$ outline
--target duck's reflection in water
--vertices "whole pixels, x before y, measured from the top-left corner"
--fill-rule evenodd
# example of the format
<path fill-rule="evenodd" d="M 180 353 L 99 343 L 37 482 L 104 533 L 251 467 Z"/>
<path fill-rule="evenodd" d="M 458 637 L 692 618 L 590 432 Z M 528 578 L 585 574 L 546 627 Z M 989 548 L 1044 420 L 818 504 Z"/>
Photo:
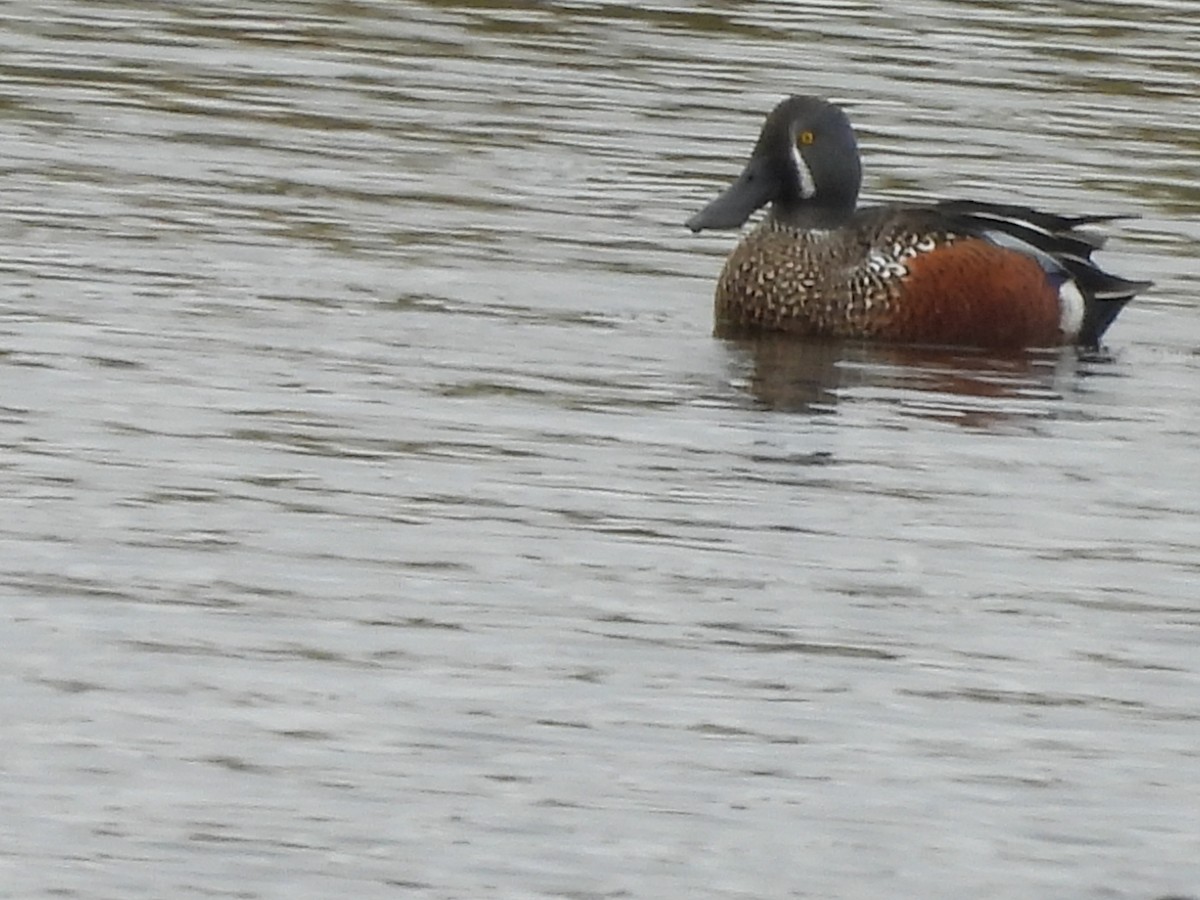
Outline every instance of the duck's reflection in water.
<path fill-rule="evenodd" d="M 958 423 L 970 427 L 985 427 L 1021 419 L 1041 419 L 1057 415 L 1059 402 L 1078 378 L 1111 361 L 1097 355 L 1083 357 L 1073 348 L 1005 352 L 798 339 L 785 334 L 752 338 L 732 338 L 727 341 L 733 366 L 755 400 L 770 409 L 813 414 L 831 414 L 848 401 L 876 400 L 893 403 L 903 413 Z"/>

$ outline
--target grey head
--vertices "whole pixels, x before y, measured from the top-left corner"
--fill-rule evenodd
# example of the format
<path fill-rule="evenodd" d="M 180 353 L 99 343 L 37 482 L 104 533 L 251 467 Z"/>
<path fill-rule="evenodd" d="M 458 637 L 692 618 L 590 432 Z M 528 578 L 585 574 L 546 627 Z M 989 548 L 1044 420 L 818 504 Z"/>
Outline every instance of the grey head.
<path fill-rule="evenodd" d="M 692 230 L 738 228 L 758 209 L 770 203 L 773 219 L 802 228 L 836 227 L 849 219 L 855 209 L 862 176 L 855 134 L 842 108 L 814 96 L 792 96 L 779 103 L 766 118 L 757 142 L 741 175 L 727 190 L 685 223 Z"/>

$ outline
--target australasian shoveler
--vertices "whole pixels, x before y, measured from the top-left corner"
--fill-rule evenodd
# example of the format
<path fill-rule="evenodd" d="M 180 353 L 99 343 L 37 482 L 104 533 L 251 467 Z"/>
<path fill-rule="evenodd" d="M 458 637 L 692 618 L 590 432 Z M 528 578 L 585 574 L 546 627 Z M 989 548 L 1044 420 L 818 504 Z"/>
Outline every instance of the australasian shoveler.
<path fill-rule="evenodd" d="M 1120 217 L 1103 215 L 1059 216 L 1021 206 L 960 200 L 857 208 L 862 172 L 855 135 L 846 114 L 837 106 L 817 97 L 793 96 L 781 102 L 768 116 L 747 165 L 733 185 L 686 223 L 694 231 L 740 227 L 754 211 L 770 203 L 768 217 L 732 251 L 720 275 L 714 300 L 717 333 L 792 332 L 802 336 L 871 339 L 897 342 L 990 347 L 1030 347 L 1067 344 L 1095 346 L 1126 303 L 1152 283 L 1122 279 L 1102 271 L 1089 257 L 1104 239 L 1079 227 Z"/>

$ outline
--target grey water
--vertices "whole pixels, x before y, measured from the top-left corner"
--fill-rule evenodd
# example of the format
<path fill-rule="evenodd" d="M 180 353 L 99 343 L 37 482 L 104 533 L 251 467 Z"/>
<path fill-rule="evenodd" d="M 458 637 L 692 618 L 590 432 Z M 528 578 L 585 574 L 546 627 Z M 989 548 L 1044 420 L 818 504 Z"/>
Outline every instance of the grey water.
<path fill-rule="evenodd" d="M 46 0 L 0 9 L 0 285 L 0 897 L 459 898 L 1141 898 L 1200 891 L 1200 303 L 1198 299 L 1200 18 L 1187 0 L 1069 3 L 532 2 Z M 1015 355 L 714 339 L 710 292 L 733 234 L 690 235 L 681 225 L 737 172 L 767 109 L 797 91 L 844 101 L 860 134 L 870 201 L 960 196 L 1118 215 L 1101 262 L 1121 275 L 1157 282 L 1121 315 L 1098 356 L 1042 351 Z"/>

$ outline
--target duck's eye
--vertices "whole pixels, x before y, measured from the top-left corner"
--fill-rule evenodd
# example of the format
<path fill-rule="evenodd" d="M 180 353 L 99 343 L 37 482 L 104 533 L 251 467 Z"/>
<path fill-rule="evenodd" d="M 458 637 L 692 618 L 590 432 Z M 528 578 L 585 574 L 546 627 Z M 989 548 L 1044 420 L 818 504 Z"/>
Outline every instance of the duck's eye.
<path fill-rule="evenodd" d="M 809 130 L 804 130 L 797 134 L 796 142 L 798 146 L 804 146 L 812 144 L 814 142 L 815 136 L 813 132 Z"/>

